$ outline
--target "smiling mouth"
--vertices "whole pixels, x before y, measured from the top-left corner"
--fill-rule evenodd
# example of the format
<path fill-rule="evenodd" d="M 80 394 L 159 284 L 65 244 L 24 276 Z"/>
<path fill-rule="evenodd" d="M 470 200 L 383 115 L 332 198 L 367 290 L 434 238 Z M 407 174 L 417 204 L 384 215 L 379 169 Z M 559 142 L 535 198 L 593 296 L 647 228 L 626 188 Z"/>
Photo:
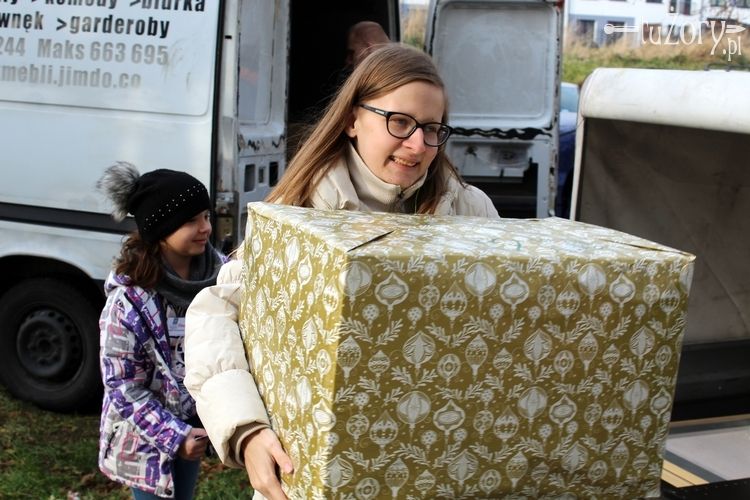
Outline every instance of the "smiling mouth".
<path fill-rule="evenodd" d="M 389 159 L 395 163 L 402 166 L 407 167 L 414 167 L 419 163 L 417 162 L 409 162 L 400 158 L 398 158 L 394 156 L 389 156 Z"/>

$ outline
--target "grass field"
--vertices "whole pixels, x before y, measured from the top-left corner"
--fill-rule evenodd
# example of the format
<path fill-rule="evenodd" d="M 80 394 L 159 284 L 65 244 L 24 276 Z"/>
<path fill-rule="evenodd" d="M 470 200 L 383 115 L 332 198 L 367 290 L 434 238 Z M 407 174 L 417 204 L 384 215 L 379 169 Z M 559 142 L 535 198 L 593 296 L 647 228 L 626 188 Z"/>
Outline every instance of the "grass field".
<path fill-rule="evenodd" d="M 98 414 L 84 415 L 67 415 L 42 411 L 33 406 L 11 398 L 4 388 L 0 387 L 0 499 L 54 500 L 101 499 L 132 499 L 129 489 L 111 481 L 98 471 L 97 462 L 98 436 Z M 252 492 L 244 470 L 228 469 L 221 465 L 215 457 L 203 460 L 196 498 L 207 500 L 242 499 L 251 498 Z"/>
<path fill-rule="evenodd" d="M 562 62 L 562 80 L 579 84 L 597 67 L 615 67 L 701 70 L 709 65 L 724 67 L 729 64 L 737 66 L 750 64 L 750 59 L 747 53 L 735 54 L 730 62 L 724 51 L 728 51 L 730 43 L 734 43 L 733 48 L 737 51 L 737 39 L 725 38 L 714 47 L 710 35 L 703 39 L 703 43 L 683 44 L 647 44 L 636 47 L 631 46 L 626 40 L 603 47 L 592 47 L 576 42 L 574 36 L 565 37 Z"/>

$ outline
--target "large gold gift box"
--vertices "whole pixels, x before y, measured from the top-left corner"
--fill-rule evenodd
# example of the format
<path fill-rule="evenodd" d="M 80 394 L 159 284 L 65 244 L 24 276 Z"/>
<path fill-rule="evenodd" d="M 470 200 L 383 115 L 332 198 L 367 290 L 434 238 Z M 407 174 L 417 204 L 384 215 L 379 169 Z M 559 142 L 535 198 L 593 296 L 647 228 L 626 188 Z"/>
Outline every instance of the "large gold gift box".
<path fill-rule="evenodd" d="M 244 250 L 245 268 L 241 330 L 252 370 L 276 432 L 296 465 L 295 473 L 281 478 L 289 498 L 546 498 L 634 498 L 657 496 L 679 358 L 694 257 L 642 239 L 600 227 L 558 219 L 532 220 L 496 220 L 330 211 L 251 203 Z"/>

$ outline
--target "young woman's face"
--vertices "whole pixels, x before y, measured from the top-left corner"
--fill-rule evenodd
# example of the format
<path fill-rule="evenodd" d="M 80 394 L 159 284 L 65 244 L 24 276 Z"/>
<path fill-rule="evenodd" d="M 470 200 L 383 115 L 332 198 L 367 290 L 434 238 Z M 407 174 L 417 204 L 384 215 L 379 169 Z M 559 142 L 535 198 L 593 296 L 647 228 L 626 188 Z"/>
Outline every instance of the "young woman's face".
<path fill-rule="evenodd" d="M 347 135 L 353 139 L 354 146 L 368 168 L 380 179 L 388 183 L 406 188 L 412 185 L 423 176 L 437 154 L 439 148 L 424 145 L 424 131 L 418 127 L 411 136 L 405 139 L 394 138 L 388 131 L 385 117 L 356 105 L 352 112 L 351 122 L 346 131 Z M 383 110 L 408 114 L 420 123 L 441 122 L 444 110 L 445 100 L 443 89 L 428 82 L 416 81 L 402 86 L 387 94 L 361 103 Z"/>
<path fill-rule="evenodd" d="M 209 210 L 204 210 L 185 223 L 161 242 L 161 246 L 162 250 L 167 256 L 171 255 L 179 258 L 187 258 L 202 254 L 205 250 L 208 239 L 212 231 Z"/>

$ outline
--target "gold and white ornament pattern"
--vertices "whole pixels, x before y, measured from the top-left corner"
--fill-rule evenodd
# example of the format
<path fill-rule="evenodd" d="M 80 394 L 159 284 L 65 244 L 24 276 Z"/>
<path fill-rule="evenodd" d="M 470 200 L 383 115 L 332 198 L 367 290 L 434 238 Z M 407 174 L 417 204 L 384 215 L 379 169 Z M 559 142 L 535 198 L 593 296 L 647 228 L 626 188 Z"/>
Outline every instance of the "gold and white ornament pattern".
<path fill-rule="evenodd" d="M 491 221 L 474 218 L 431 217 L 316 210 L 251 203 L 245 249 L 246 272 L 241 328 L 253 371 L 273 425 L 297 466 L 294 475 L 282 477 L 289 498 L 501 498 L 578 497 L 607 499 L 658 496 L 661 462 L 674 389 L 693 260 L 692 256 L 615 231 L 560 219 Z"/>

